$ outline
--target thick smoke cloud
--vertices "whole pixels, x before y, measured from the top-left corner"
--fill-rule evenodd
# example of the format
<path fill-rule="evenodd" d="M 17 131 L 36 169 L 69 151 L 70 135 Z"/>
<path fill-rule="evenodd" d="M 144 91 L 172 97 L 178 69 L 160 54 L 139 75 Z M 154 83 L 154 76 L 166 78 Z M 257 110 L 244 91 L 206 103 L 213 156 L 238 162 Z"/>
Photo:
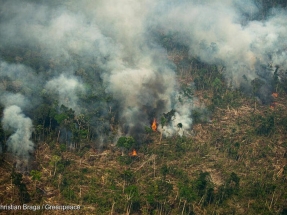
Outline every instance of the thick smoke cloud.
<path fill-rule="evenodd" d="M 33 70 L 21 64 L 9 64 L 1 60 L 0 63 L 0 102 L 4 109 L 2 121 L 2 125 L 4 130 L 8 131 L 11 135 L 7 141 L 7 148 L 9 152 L 12 152 L 18 161 L 17 168 L 20 168 L 20 165 L 26 165 L 29 159 L 29 155 L 34 151 L 34 144 L 31 140 L 32 130 L 33 132 L 32 120 L 23 114 L 23 110 L 29 110 L 42 101 L 35 93 L 40 88 L 34 83 L 41 84 L 40 75 L 37 77 Z M 2 152 L 2 145 L 1 150 Z"/>
<path fill-rule="evenodd" d="M 285 40 L 287 31 L 286 25 L 287 15 L 286 10 L 277 8 L 272 10 L 265 20 L 256 19 L 260 16 L 260 8 L 251 1 L 243 1 L 231 0 L 229 1 L 183 1 L 170 7 L 166 7 L 164 2 L 157 7 L 157 11 L 160 15 L 153 20 L 158 23 L 158 26 L 166 32 L 174 32 L 178 33 L 179 42 L 189 47 L 189 51 L 192 56 L 197 56 L 201 61 L 212 64 L 221 65 L 226 68 L 225 75 L 227 80 L 231 86 L 237 88 L 244 84 L 246 78 L 250 81 L 256 78 L 262 79 L 265 83 L 266 88 L 270 87 L 271 77 L 275 70 L 275 65 L 281 67 L 281 69 L 286 70 L 286 44 Z M 272 69 L 266 69 L 266 65 L 273 65 Z M 270 95 L 271 91 L 265 92 Z"/>
<path fill-rule="evenodd" d="M 261 91 L 268 95 L 274 68 L 266 69 L 268 64 L 277 65 L 282 69 L 287 69 L 285 36 L 287 32 L 286 23 L 287 18 L 286 11 L 278 8 L 271 10 L 268 18 L 260 19 L 261 6 L 251 1 L 228 0 L 224 1 L 214 0 L 200 1 L 196 0 L 184 1 L 153 1 L 149 0 L 137 1 L 124 0 L 120 1 L 96 1 L 88 0 L 80 1 L 68 0 L 59 2 L 49 1 L 40 3 L 31 0 L 19 1 L 1 0 L 0 19 L 0 55 L 3 55 L 1 63 L 1 77 L 4 81 L 0 84 L 1 102 L 8 108 L 12 105 L 18 105 L 24 112 L 29 111 L 41 103 L 43 95 L 48 95 L 57 101 L 59 105 L 64 105 L 75 110 L 76 114 L 87 113 L 97 108 L 103 117 L 115 112 L 119 123 L 119 134 L 134 135 L 139 142 L 145 126 L 150 125 L 152 118 L 159 118 L 163 114 L 175 109 L 175 118 L 163 129 L 164 135 L 171 135 L 191 128 L 192 100 L 187 100 L 184 104 L 178 100 L 179 86 L 176 80 L 176 66 L 168 59 L 166 50 L 158 38 L 162 35 L 177 35 L 172 40 L 189 48 L 190 55 L 198 57 L 202 62 L 223 66 L 226 79 L 232 87 L 249 87 L 252 80 L 256 78 L 262 79 L 265 84 Z M 98 140 L 104 140 L 99 121 L 91 117 L 91 124 L 98 128 Z M 102 93 L 112 96 L 112 102 L 100 99 Z M 14 103 L 5 98 L 11 95 L 19 101 L 24 104 Z M 24 58 L 9 54 L 6 50 L 13 50 Z M 106 120 L 101 127 L 107 128 L 110 121 Z M 23 54 L 20 50 L 32 50 Z M 177 128 L 180 122 L 184 128 Z"/>

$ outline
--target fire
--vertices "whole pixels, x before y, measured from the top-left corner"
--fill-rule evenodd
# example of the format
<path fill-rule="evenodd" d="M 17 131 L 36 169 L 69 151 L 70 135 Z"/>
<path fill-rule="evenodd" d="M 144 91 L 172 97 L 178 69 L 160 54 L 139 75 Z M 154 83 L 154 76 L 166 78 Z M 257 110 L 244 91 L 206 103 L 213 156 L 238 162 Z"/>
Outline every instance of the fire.
<path fill-rule="evenodd" d="M 279 97 L 278 96 L 278 93 L 274 92 L 273 94 L 272 92 L 272 96 L 275 98 Z"/>
<path fill-rule="evenodd" d="M 137 156 L 137 153 L 135 149 L 133 149 L 131 155 L 132 156 Z"/>
<path fill-rule="evenodd" d="M 156 131 L 157 129 L 157 125 L 155 117 L 154 119 L 151 127 L 153 131 Z"/>
<path fill-rule="evenodd" d="M 270 106 L 271 109 L 274 109 L 276 106 L 276 102 L 272 102 Z"/>

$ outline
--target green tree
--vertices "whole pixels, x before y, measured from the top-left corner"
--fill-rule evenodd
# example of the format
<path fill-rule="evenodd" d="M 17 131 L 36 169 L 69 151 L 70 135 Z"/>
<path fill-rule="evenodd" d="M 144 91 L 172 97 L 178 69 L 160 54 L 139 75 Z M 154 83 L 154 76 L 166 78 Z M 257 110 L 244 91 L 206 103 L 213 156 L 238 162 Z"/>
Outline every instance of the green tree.
<path fill-rule="evenodd" d="M 126 205 L 126 210 L 127 214 L 130 214 L 131 211 L 139 211 L 140 209 L 140 197 L 138 189 L 136 185 L 131 185 L 127 187 L 126 186 L 124 193 L 125 193 Z"/>
<path fill-rule="evenodd" d="M 275 129 L 275 117 L 272 115 L 270 115 L 266 117 L 259 116 L 258 118 L 260 121 L 259 127 L 258 125 L 255 130 L 258 135 L 263 135 L 268 136 L 273 133 L 273 132 Z"/>
<path fill-rule="evenodd" d="M 216 93 L 220 92 L 222 88 L 222 83 L 220 79 L 216 77 L 214 81 L 212 82 L 212 86 L 215 90 Z"/>
<path fill-rule="evenodd" d="M 53 175 L 55 176 L 57 168 L 57 165 L 58 163 L 61 159 L 62 158 L 56 155 L 54 155 L 51 160 L 50 163 L 50 165 L 54 166 L 54 171 Z"/>
<path fill-rule="evenodd" d="M 25 183 L 22 182 L 23 178 L 22 180 L 22 174 L 20 173 L 16 173 L 13 169 L 11 176 L 13 185 L 14 184 L 17 188 L 18 186 L 19 194 L 19 198 L 21 202 L 22 203 L 26 203 L 30 202 L 31 198 L 30 200 L 30 194 L 29 194 Z"/>
<path fill-rule="evenodd" d="M 169 199 L 172 194 L 173 186 L 172 184 L 167 182 L 168 181 L 160 180 L 156 180 L 150 185 L 148 189 L 147 200 L 152 206 L 155 206 L 157 204 L 164 204 L 164 202 L 168 199 Z"/>
<path fill-rule="evenodd" d="M 130 136 L 126 137 L 123 136 L 119 138 L 117 142 L 117 146 L 121 148 L 124 148 L 125 150 L 129 150 L 135 145 L 135 141 L 133 137 Z"/>
<path fill-rule="evenodd" d="M 135 178 L 134 173 L 130 170 L 125 170 L 121 176 L 124 180 L 126 185 L 129 185 L 133 183 L 134 181 L 135 183 Z"/>
<path fill-rule="evenodd" d="M 161 118 L 161 124 L 162 128 L 166 125 L 167 121 L 167 120 L 163 115 Z"/>
<path fill-rule="evenodd" d="M 195 182 L 194 185 L 195 185 L 195 189 L 196 189 L 199 196 L 202 197 L 205 193 L 210 181 L 210 176 L 208 172 L 201 172 L 198 178 Z"/>
<path fill-rule="evenodd" d="M 36 133 L 38 137 L 39 140 L 42 136 L 42 138 L 45 139 L 45 132 L 48 120 L 49 120 L 50 106 L 46 104 L 43 104 L 38 107 L 37 108 L 34 112 L 34 122 L 38 125 L 34 126 L 36 127 Z"/>
<path fill-rule="evenodd" d="M 178 187 L 179 187 L 179 194 L 180 200 L 184 202 L 184 204 L 182 210 L 182 215 L 185 210 L 186 206 L 186 204 L 191 205 L 192 205 L 193 201 L 195 201 L 197 196 L 195 192 L 194 191 L 194 187 L 192 185 L 188 184 L 184 184 L 180 183 Z"/>
<path fill-rule="evenodd" d="M 240 178 L 238 177 L 236 173 L 232 172 L 227 180 L 225 184 L 219 187 L 219 190 L 217 194 L 218 198 L 217 198 L 219 203 L 221 203 L 223 202 L 229 198 L 233 195 L 238 195 L 239 193 Z"/>
<path fill-rule="evenodd" d="M 35 189 L 36 191 L 36 187 L 37 181 L 40 181 L 42 174 L 41 172 L 36 170 L 32 170 L 30 173 L 30 174 L 32 177 L 32 179 L 35 183 Z"/>

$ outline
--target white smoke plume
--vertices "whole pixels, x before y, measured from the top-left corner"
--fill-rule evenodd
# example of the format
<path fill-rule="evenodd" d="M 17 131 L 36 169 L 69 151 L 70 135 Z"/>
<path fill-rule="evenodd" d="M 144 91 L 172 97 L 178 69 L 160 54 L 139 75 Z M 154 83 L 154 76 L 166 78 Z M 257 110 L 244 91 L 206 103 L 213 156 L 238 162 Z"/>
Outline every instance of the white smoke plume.
<path fill-rule="evenodd" d="M 48 81 L 45 87 L 51 94 L 56 93 L 58 97 L 59 105 L 64 105 L 67 107 L 71 108 L 77 112 L 77 113 L 81 113 L 80 109 L 77 104 L 78 100 L 78 96 L 76 96 L 80 93 L 84 93 L 84 89 L 81 83 L 75 78 L 74 77 L 68 78 L 63 75 L 61 75 L 61 76 Z"/>
<path fill-rule="evenodd" d="M 22 112 L 21 108 L 15 105 L 13 105 L 6 108 L 5 108 L 2 121 L 3 128 L 8 131 L 12 132 L 12 134 L 7 141 L 8 151 L 12 152 L 18 159 L 26 161 L 29 159 L 29 153 L 32 153 L 34 149 L 34 145 L 31 139 L 32 128 L 33 128 L 31 119 L 25 116 Z"/>
<path fill-rule="evenodd" d="M 26 168 L 30 157 L 30 153 L 32 153 L 34 149 L 34 144 L 31 139 L 33 129 L 32 120 L 23 113 L 23 110 L 29 110 L 33 108 L 33 106 L 39 104 L 42 100 L 35 94 L 39 89 L 39 84 L 41 84 L 41 75 L 37 76 L 36 75 L 33 70 L 26 66 L 19 64 L 9 64 L 2 60 L 0 62 L 0 102 L 4 108 L 2 123 L 3 129 L 10 135 L 6 143 L 7 149 L 10 152 L 16 157 L 18 170 L 22 167 Z M 2 152 L 2 145 L 1 150 Z"/>
<path fill-rule="evenodd" d="M 169 137 L 175 135 L 173 134 L 177 134 L 181 136 L 184 135 L 189 135 L 192 123 L 191 112 L 193 108 L 193 101 L 191 100 L 187 100 L 185 101 L 179 102 L 178 101 L 174 107 L 176 111 L 169 124 L 162 127 L 160 126 L 159 125 L 158 130 L 162 132 L 165 136 Z"/>

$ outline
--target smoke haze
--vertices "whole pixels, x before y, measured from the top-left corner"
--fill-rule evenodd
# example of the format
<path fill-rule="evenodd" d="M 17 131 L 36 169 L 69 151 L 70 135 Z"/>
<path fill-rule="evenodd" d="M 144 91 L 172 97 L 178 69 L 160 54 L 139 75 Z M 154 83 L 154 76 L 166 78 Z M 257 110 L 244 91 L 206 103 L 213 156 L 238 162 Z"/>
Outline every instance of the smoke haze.
<path fill-rule="evenodd" d="M 265 18 L 260 17 L 260 5 L 252 1 L 226 0 L 200 1 L 196 0 L 184 1 L 153 1 L 149 0 L 137 1 L 124 0 L 120 1 L 93 1 L 89 0 L 79 1 L 68 0 L 59 2 L 53 1 L 38 3 L 34 1 L 1 0 L 0 19 L 0 34 L 1 80 L 0 86 L 1 102 L 5 107 L 2 123 L 5 129 L 14 131 L 9 140 L 10 150 L 20 156 L 26 156 L 32 149 L 33 144 L 30 140 L 32 128 L 31 120 L 24 115 L 25 111 L 30 111 L 42 102 L 43 95 L 48 95 L 62 105 L 75 110 L 76 114 L 84 114 L 96 109 L 102 116 L 106 116 L 111 112 L 115 112 L 120 126 L 118 133 L 126 135 L 134 135 L 139 142 L 145 126 L 149 126 L 153 118 L 157 118 L 175 108 L 175 118 L 164 130 L 165 135 L 171 135 L 178 132 L 178 123 L 182 123 L 184 129 L 188 131 L 191 127 L 192 100 L 186 100 L 185 105 L 178 101 L 179 86 L 176 79 L 176 65 L 168 59 L 167 52 L 162 43 L 157 40 L 163 34 L 174 34 L 176 42 L 188 47 L 190 56 L 198 57 L 202 62 L 223 66 L 226 79 L 231 87 L 237 88 L 243 85 L 248 89 L 252 80 L 256 78 L 263 79 L 265 84 L 262 92 L 269 95 L 272 74 L 276 68 L 266 69 L 268 64 L 277 65 L 283 70 L 287 69 L 286 56 L 287 14 L 285 9 L 273 8 Z M 108 120 L 101 122 L 102 129 L 98 121 L 91 117 L 91 124 L 98 128 L 98 140 L 103 140 L 102 133 L 108 126 Z M 100 92 L 112 96 L 112 101 L 105 101 L 99 98 Z M 24 58 L 13 55 L 6 50 L 13 50 Z M 243 77 L 247 78 L 247 84 Z"/>

